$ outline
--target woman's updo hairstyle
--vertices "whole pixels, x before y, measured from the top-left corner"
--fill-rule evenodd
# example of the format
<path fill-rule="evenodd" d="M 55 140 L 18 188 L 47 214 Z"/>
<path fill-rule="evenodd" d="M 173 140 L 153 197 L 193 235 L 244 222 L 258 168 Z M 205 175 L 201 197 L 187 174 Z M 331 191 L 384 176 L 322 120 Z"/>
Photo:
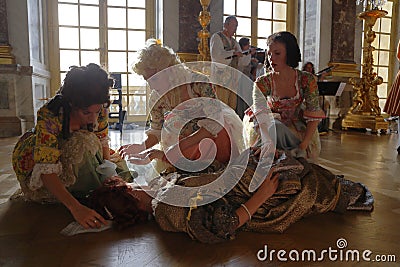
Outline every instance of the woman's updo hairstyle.
<path fill-rule="evenodd" d="M 109 89 L 113 84 L 113 79 L 110 79 L 106 71 L 96 64 L 91 63 L 86 66 L 71 66 L 64 79 L 61 87 L 56 94 L 47 104 L 48 109 L 55 115 L 58 116 L 62 110 L 63 115 L 62 124 L 62 130 L 63 138 L 67 139 L 70 135 L 69 129 L 70 125 L 70 115 L 73 108 L 86 108 L 92 105 L 101 104 L 105 108 L 109 107 L 110 103 Z"/>
<path fill-rule="evenodd" d="M 182 64 L 179 58 L 170 47 L 162 46 L 160 41 L 155 39 L 148 39 L 144 48 L 143 48 L 137 52 L 137 59 L 133 62 L 132 67 L 133 71 L 138 74 L 143 76 L 146 74 L 146 70 L 150 69 L 155 70 L 158 72 L 171 66 Z"/>
<path fill-rule="evenodd" d="M 284 44 L 286 48 L 286 54 L 287 58 L 286 63 L 287 65 L 292 67 L 293 68 L 297 68 L 299 65 L 300 60 L 301 62 L 301 54 L 300 49 L 297 42 L 297 38 L 291 33 L 286 31 L 280 31 L 282 32 L 278 32 L 271 35 L 267 38 L 267 46 L 269 46 L 274 42 L 278 42 Z M 266 62 L 268 59 L 267 58 L 266 56 Z"/>
<path fill-rule="evenodd" d="M 72 107 L 85 108 L 97 104 L 102 104 L 106 107 L 108 107 L 110 103 L 110 99 L 109 92 L 110 88 L 113 84 L 113 80 L 109 78 L 108 73 L 98 65 L 93 63 L 91 63 L 86 66 L 76 67 L 78 66 L 71 66 L 69 71 L 68 71 L 58 94 L 62 95 L 64 100 L 68 102 Z"/>

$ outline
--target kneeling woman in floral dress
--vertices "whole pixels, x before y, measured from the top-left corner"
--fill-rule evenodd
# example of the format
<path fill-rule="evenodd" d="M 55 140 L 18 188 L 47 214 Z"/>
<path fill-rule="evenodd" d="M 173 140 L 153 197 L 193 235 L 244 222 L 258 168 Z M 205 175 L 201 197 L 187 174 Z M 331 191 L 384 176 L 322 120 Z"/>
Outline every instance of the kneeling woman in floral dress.
<path fill-rule="evenodd" d="M 12 158 L 14 170 L 21 187 L 20 195 L 25 199 L 43 203 L 59 201 L 69 209 L 76 221 L 86 228 L 99 227 L 106 222 L 102 216 L 95 211 L 81 204 L 78 199 L 85 197 L 90 191 L 99 187 L 107 176 L 99 167 L 104 167 L 104 160 L 110 159 L 110 152 L 108 144 L 108 121 L 109 91 L 112 81 L 106 72 L 98 65 L 92 63 L 86 66 L 72 68 L 68 71 L 61 87 L 55 96 L 37 111 L 37 122 L 34 128 L 23 135 L 17 143 L 14 149 Z M 114 157 L 115 161 L 122 160 L 117 158 Z"/>

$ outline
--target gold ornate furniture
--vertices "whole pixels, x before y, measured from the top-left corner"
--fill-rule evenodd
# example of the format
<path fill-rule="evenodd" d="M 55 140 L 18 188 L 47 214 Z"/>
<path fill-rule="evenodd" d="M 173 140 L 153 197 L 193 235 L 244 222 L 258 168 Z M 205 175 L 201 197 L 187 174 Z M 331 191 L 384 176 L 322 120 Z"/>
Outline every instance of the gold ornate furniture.
<path fill-rule="evenodd" d="M 364 42 L 363 53 L 362 73 L 361 78 L 351 78 L 349 81 L 353 86 L 354 93 L 352 105 L 342 121 L 342 126 L 344 129 L 353 128 L 360 128 L 371 129 L 374 134 L 380 130 L 385 131 L 388 129 L 388 124 L 381 115 L 381 109 L 379 106 L 379 98 L 377 95 L 377 86 L 383 83 L 383 79 L 374 72 L 373 67 L 374 60 L 373 57 L 373 51 L 376 49 L 370 44 L 375 40 L 376 36 L 373 28 L 377 20 L 378 19 L 386 16 L 387 12 L 378 8 L 382 5 L 382 1 L 378 1 L 364 0 L 363 2 L 365 11 L 359 14 L 357 18 L 364 20 L 365 24 Z"/>

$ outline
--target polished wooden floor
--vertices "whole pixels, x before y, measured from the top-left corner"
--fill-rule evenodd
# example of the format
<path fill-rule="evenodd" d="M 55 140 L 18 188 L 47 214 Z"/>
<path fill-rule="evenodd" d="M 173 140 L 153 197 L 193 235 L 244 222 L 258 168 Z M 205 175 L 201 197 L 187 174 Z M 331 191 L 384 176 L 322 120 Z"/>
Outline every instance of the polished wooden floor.
<path fill-rule="evenodd" d="M 267 246 L 268 250 L 302 251 L 307 249 L 319 252 L 325 249 L 338 249 L 336 242 L 342 237 L 348 243 L 345 249 L 362 251 L 367 250 L 373 251 L 369 258 L 374 259 L 377 255 L 388 258 L 392 255 L 396 255 L 396 263 L 382 263 L 361 261 L 332 261 L 326 254 L 324 266 L 400 266 L 400 156 L 396 153 L 398 134 L 379 135 L 357 132 L 331 132 L 327 135 L 321 137 L 323 150 L 319 163 L 337 174 L 343 174 L 349 179 L 362 182 L 369 187 L 375 198 L 375 208 L 372 213 L 354 212 L 343 214 L 330 213 L 306 218 L 292 226 L 284 234 L 263 234 L 240 232 L 235 240 L 218 245 L 206 245 L 191 240 L 184 234 L 162 232 L 153 221 L 119 232 L 115 230 L 109 230 L 99 233 L 90 233 L 67 237 L 60 234 L 61 230 L 73 220 L 67 209 L 60 205 L 41 205 L 16 201 L 8 201 L 9 197 L 18 187 L 10 162 L 10 156 L 17 138 L 0 138 L 0 266 L 282 266 L 321 266 L 322 262 L 294 262 L 289 259 L 286 263 L 279 261 L 275 255 L 273 261 L 260 261 L 257 257 L 257 252 Z M 121 142 L 118 131 L 111 133 L 112 146 L 116 147 L 123 143 L 143 138 L 142 133 L 137 131 L 125 131 Z"/>

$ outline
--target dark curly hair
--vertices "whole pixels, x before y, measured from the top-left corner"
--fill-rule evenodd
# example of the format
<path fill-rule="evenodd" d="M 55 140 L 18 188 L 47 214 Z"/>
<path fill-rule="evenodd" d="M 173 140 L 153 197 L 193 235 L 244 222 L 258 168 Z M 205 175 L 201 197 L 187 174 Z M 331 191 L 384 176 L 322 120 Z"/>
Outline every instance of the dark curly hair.
<path fill-rule="evenodd" d="M 54 115 L 59 115 L 62 107 L 63 114 L 62 129 L 64 139 L 68 138 L 70 134 L 69 131 L 70 113 L 73 108 L 86 108 L 92 105 L 101 104 L 105 107 L 110 106 L 110 100 L 109 89 L 113 84 L 113 80 L 109 78 L 108 73 L 98 65 L 93 63 L 91 63 L 86 66 L 71 66 L 69 71 L 68 71 L 61 87 L 53 98 L 48 102 L 47 106 Z"/>
<path fill-rule="evenodd" d="M 297 42 L 297 38 L 291 33 L 286 31 L 280 31 L 282 32 L 278 32 L 271 35 L 267 38 L 267 46 L 274 42 L 278 42 L 284 44 L 286 48 L 286 57 L 287 55 L 286 64 L 296 69 L 299 65 L 300 60 L 301 62 L 301 54 L 299 46 Z M 268 60 L 266 56 L 266 61 Z"/>
<path fill-rule="evenodd" d="M 107 179 L 103 182 L 102 186 L 92 192 L 88 197 L 87 202 L 87 206 L 93 209 L 105 218 L 115 222 L 114 226 L 118 229 L 123 229 L 139 222 L 147 221 L 148 213 L 138 208 L 138 200 L 128 192 L 131 190 L 123 179 L 119 177 L 112 177 Z"/>
<path fill-rule="evenodd" d="M 61 87 L 57 93 L 62 95 L 69 102 L 72 107 L 85 108 L 97 104 L 102 104 L 109 105 L 110 99 L 109 90 L 113 83 L 113 80 L 109 78 L 108 73 L 98 65 L 93 63 L 91 63 L 86 66 L 76 67 L 78 66 L 71 66 L 69 71 L 68 71 Z"/>

